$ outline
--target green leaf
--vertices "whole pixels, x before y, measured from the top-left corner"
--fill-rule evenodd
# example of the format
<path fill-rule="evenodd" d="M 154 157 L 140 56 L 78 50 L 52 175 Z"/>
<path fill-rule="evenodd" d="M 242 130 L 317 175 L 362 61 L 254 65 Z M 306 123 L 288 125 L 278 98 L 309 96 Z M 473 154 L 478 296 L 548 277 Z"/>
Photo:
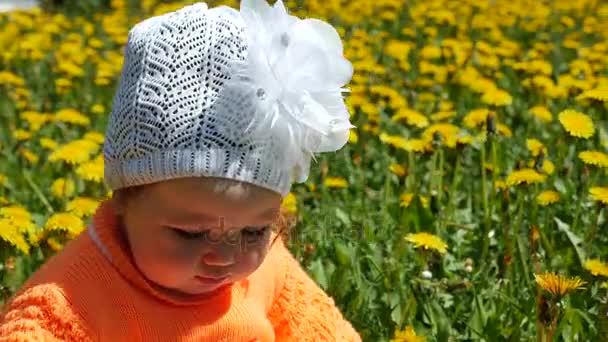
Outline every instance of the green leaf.
<path fill-rule="evenodd" d="M 582 247 L 583 240 L 573 232 L 570 230 L 570 226 L 556 217 L 554 217 L 554 221 L 555 221 L 559 230 L 565 233 L 575 250 L 581 266 L 583 266 L 586 259 L 585 252 Z"/>
<path fill-rule="evenodd" d="M 334 246 L 337 258 L 340 265 L 345 266 L 350 266 L 353 255 L 353 253 L 352 248 L 351 248 L 340 241 L 339 240 L 335 240 L 334 242 Z"/>
<path fill-rule="evenodd" d="M 319 259 L 315 259 L 311 264 L 309 268 L 309 270 L 313 279 L 325 290 L 328 288 L 328 282 L 324 267 L 321 260 Z"/>
<path fill-rule="evenodd" d="M 336 216 L 345 226 L 349 227 L 351 225 L 351 221 L 348 215 L 343 210 L 336 206 L 335 211 Z"/>

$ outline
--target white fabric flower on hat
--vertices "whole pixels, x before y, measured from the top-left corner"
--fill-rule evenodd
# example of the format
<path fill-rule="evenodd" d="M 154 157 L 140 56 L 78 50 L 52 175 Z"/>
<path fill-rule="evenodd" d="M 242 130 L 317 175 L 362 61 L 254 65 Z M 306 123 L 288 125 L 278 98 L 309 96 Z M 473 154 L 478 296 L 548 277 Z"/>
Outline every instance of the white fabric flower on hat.
<path fill-rule="evenodd" d="M 256 133 L 266 135 L 270 132 L 287 149 L 285 153 L 287 166 L 292 168 L 293 181 L 304 182 L 308 176 L 310 161 L 315 152 L 326 152 L 340 150 L 348 141 L 349 129 L 355 127 L 349 121 L 349 113 L 341 94 L 349 90 L 342 87 L 352 79 L 353 66 L 343 55 L 342 42 L 337 32 L 330 24 L 318 19 L 301 19 L 288 14 L 281 0 L 271 6 L 264 0 L 241 0 L 240 13 L 245 25 L 248 46 L 246 60 L 234 62 L 233 86 L 244 87 L 255 97 L 256 114 L 251 126 L 255 123 Z"/>

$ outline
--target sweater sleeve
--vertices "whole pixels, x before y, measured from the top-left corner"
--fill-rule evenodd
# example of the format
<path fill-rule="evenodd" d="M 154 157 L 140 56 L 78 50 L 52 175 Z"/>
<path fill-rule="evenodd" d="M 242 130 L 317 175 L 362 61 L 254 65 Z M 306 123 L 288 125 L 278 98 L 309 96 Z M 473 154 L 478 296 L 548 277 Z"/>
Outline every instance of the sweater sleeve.
<path fill-rule="evenodd" d="M 334 300 L 323 291 L 305 271 L 285 246 L 281 243 L 278 253 L 280 264 L 278 280 L 278 292 L 270 309 L 268 316 L 274 327 L 277 342 L 292 341 L 345 341 L 358 342 L 362 339 L 349 322 L 345 320 L 339 309 L 335 304 Z"/>
<path fill-rule="evenodd" d="M 84 328 L 84 322 L 74 310 L 59 288 L 51 284 L 32 287 L 17 295 L 0 313 L 0 341 L 4 342 L 65 341 L 93 341 Z"/>

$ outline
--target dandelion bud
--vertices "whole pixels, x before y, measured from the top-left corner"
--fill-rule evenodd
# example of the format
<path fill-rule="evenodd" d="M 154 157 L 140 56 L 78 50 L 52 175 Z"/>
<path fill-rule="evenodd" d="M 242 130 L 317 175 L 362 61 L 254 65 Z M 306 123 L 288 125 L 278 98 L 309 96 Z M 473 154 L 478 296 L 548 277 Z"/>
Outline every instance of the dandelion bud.
<path fill-rule="evenodd" d="M 530 234 L 530 241 L 535 242 L 540 238 L 540 233 L 536 225 L 532 225 L 530 231 L 529 236 Z"/>
<path fill-rule="evenodd" d="M 544 151 L 541 150 L 536 158 L 534 168 L 535 166 L 536 171 L 541 172 L 543 171 L 544 161 L 545 158 Z"/>
<path fill-rule="evenodd" d="M 490 135 L 495 135 L 497 132 L 497 124 L 495 115 L 492 111 L 487 115 L 486 122 L 486 132 Z"/>
<path fill-rule="evenodd" d="M 590 173 L 589 168 L 585 165 L 582 170 L 581 173 L 581 180 L 583 181 L 587 179 L 588 179 Z"/>
<path fill-rule="evenodd" d="M 431 271 L 427 270 L 423 270 L 421 274 L 422 278 L 427 279 L 432 279 L 433 275 Z"/>
<path fill-rule="evenodd" d="M 464 268 L 467 273 L 471 273 L 473 269 L 473 260 L 470 258 L 466 258 L 465 260 L 465 264 Z"/>
<path fill-rule="evenodd" d="M 432 213 L 434 214 L 438 214 L 439 212 L 440 207 L 439 202 L 439 197 L 437 191 L 432 191 L 431 194 L 430 208 Z"/>
<path fill-rule="evenodd" d="M 438 131 L 435 131 L 433 134 L 433 140 L 432 142 L 433 146 L 439 146 L 442 144 L 443 138 L 442 134 Z"/>

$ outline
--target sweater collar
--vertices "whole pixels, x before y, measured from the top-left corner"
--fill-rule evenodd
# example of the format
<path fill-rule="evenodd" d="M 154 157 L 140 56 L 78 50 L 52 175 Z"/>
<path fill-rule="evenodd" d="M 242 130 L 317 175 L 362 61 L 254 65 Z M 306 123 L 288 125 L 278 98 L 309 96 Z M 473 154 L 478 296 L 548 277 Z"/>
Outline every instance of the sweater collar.
<path fill-rule="evenodd" d="M 122 220 L 115 212 L 109 200 L 106 200 L 101 203 L 93 217 L 91 223 L 87 229 L 90 236 L 100 251 L 105 257 L 123 277 L 133 285 L 146 293 L 168 303 L 181 306 L 190 305 L 210 304 L 215 301 L 217 305 L 225 305 L 229 306 L 233 296 L 238 293 L 241 287 L 246 284 L 239 282 L 225 286 L 210 293 L 185 297 L 170 294 L 156 286 L 148 280 L 136 266 L 129 248 L 128 242 L 122 228 Z"/>

